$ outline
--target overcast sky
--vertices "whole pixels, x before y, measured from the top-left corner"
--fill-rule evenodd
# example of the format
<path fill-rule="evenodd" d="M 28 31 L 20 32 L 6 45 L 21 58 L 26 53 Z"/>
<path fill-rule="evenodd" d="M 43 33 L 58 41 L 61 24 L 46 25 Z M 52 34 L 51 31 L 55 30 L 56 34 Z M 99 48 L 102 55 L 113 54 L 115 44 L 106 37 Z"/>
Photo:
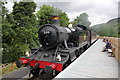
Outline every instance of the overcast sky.
<path fill-rule="evenodd" d="M 104 23 L 111 19 L 119 17 L 118 16 L 118 1 L 120 0 L 51 0 L 53 1 L 49 0 L 35 0 L 35 1 L 37 4 L 37 10 L 39 10 L 39 7 L 43 5 L 44 4 L 50 5 L 60 9 L 67 13 L 68 16 L 71 22 L 73 20 L 82 13 L 85 12 L 89 15 L 89 21 L 91 22 L 91 26 L 97 24 Z M 12 7 L 13 5 L 12 1 L 14 0 L 8 0 L 8 4 L 5 6 L 11 11 L 12 11 Z"/>

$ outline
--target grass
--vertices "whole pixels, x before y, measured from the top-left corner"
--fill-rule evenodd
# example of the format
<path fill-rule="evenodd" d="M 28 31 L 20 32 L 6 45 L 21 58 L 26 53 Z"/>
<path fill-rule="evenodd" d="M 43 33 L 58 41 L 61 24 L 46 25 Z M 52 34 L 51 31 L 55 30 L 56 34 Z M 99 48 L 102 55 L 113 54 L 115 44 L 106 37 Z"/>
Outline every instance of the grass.
<path fill-rule="evenodd" d="M 14 71 L 18 69 L 18 68 L 15 63 L 16 62 L 8 63 L 8 65 L 4 64 L 2 64 L 2 48 L 0 48 L 0 76 L 5 75 L 3 74 L 7 74 Z M 3 67 L 2 66 L 2 65 L 7 65 Z"/>
<path fill-rule="evenodd" d="M 13 72 L 13 71 L 18 69 L 15 63 L 16 62 L 8 63 L 8 65 L 4 64 L 2 64 L 2 48 L 0 48 L 0 76 L 1 76 L 8 73 Z M 2 66 L 2 65 L 7 65 L 3 67 Z"/>
<path fill-rule="evenodd" d="M 11 63 L 4 67 L 3 66 L 1 71 L 0 69 L 1 72 L 2 70 L 2 75 L 12 72 L 15 70 L 19 69 L 18 68 L 15 63 L 16 62 L 12 63 Z"/>

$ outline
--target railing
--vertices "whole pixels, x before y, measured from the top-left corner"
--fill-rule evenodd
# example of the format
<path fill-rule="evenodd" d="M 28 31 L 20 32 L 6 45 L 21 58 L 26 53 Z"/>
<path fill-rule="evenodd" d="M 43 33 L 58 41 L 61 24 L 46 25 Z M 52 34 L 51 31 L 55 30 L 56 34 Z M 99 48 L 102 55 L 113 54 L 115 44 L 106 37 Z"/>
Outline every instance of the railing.
<path fill-rule="evenodd" d="M 106 38 L 105 39 L 111 40 L 111 42 L 112 46 L 116 49 L 113 51 L 113 53 L 120 64 L 120 38 L 110 37 L 100 37 L 100 39 Z"/>

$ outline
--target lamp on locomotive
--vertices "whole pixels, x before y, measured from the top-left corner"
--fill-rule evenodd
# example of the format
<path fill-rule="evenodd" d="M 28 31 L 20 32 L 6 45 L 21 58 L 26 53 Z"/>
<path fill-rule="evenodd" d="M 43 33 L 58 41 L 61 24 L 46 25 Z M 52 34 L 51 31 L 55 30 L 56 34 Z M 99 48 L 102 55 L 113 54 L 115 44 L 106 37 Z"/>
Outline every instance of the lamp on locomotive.
<path fill-rule="evenodd" d="M 55 24 L 59 25 L 59 21 L 60 17 L 56 15 L 54 15 L 53 17 L 52 15 L 52 20 L 53 24 Z"/>

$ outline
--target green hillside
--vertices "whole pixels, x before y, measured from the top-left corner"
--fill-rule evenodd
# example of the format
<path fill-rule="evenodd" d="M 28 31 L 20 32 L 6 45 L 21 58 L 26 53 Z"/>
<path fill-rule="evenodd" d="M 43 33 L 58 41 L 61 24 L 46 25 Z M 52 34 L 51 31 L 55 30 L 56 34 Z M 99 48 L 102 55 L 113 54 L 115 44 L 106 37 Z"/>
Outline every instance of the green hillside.
<path fill-rule="evenodd" d="M 109 36 L 109 37 L 120 37 L 120 35 L 117 34 L 119 33 L 120 30 L 119 29 L 120 29 L 120 26 L 118 26 L 118 24 L 120 20 L 120 18 L 115 18 L 115 19 L 112 19 L 108 21 L 107 23 L 97 24 L 97 25 L 92 26 L 92 30 L 98 33 L 100 36 Z M 119 28 L 118 28 L 119 27 Z"/>

